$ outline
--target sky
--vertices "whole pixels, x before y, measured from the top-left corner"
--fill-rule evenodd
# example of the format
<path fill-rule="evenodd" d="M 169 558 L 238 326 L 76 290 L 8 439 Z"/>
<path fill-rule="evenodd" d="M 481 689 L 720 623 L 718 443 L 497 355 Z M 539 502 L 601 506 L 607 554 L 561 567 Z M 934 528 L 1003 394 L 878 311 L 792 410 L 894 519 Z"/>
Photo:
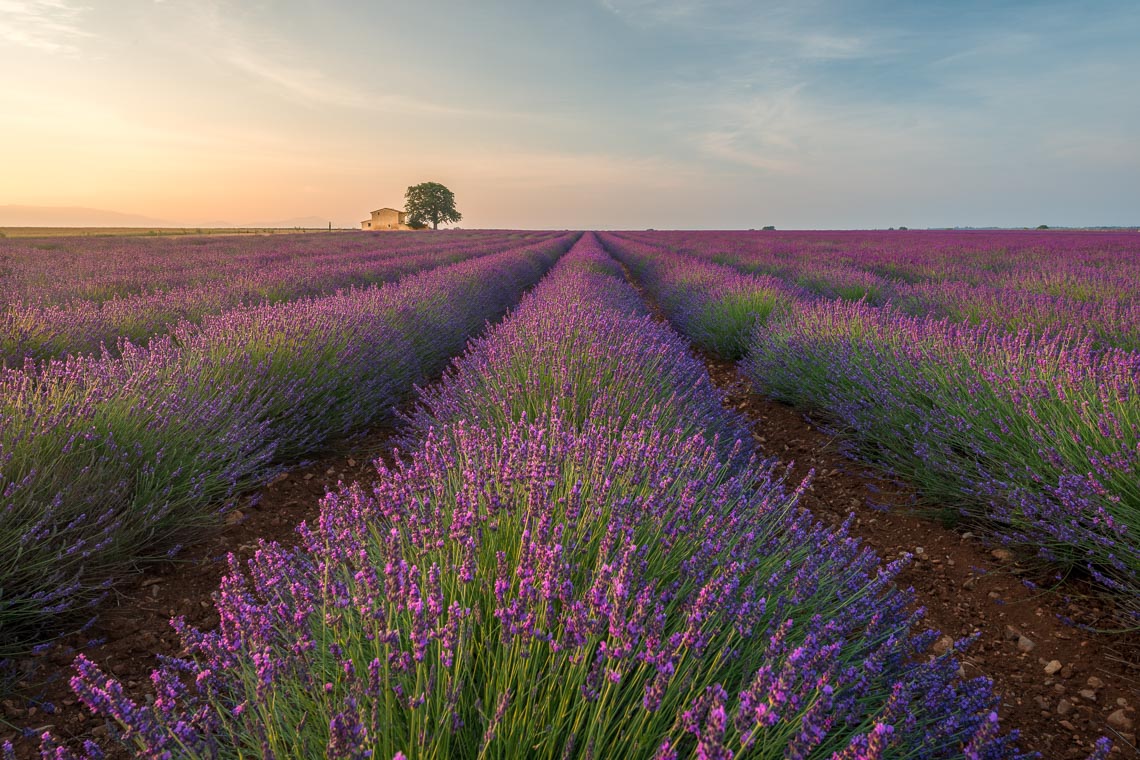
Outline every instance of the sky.
<path fill-rule="evenodd" d="M 374 208 L 402 206 L 406 187 L 435 180 L 453 189 L 465 228 L 838 228 L 1140 224 L 1140 4 L 1134 0 L 1051 1 L 691 0 L 372 0 L 0 0 L 0 206 L 86 207 L 142 215 L 180 225 L 249 224 L 309 217 L 354 227 Z"/>

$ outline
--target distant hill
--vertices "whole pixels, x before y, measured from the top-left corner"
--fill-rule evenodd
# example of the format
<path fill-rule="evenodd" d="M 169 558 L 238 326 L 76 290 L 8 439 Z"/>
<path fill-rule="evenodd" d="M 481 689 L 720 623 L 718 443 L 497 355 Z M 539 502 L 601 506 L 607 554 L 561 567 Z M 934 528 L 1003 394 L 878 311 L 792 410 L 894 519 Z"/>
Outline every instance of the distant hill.
<path fill-rule="evenodd" d="M 324 217 L 308 216 L 266 221 L 233 222 L 226 220 L 197 221 L 191 223 L 84 207 L 66 207 L 15 205 L 0 205 L 0 227 L 105 227 L 122 228 L 135 227 L 158 228 L 183 228 L 187 227 L 216 229 L 221 228 L 326 228 L 331 220 Z M 345 226 L 334 221 L 334 227 Z"/>
<path fill-rule="evenodd" d="M 136 214 L 128 214 L 84 207 L 62 207 L 15 205 L 0 205 L 0 226 L 23 227 L 158 227 L 180 226 L 169 221 Z"/>

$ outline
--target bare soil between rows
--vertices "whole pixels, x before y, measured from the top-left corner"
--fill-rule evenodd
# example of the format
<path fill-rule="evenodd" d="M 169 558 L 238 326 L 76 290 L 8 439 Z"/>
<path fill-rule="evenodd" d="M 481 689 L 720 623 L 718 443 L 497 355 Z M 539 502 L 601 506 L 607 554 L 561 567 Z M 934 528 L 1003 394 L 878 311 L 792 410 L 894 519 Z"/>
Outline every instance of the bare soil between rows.
<path fill-rule="evenodd" d="M 915 604 L 925 608 L 928 625 L 955 639 L 979 636 L 962 658 L 966 677 L 989 676 L 1003 700 L 999 713 L 1004 727 L 1021 731 L 1020 745 L 1047 758 L 1085 758 L 1099 735 L 1110 735 L 1116 744 L 1113 757 L 1137 757 L 1135 725 L 1140 721 L 1140 637 L 1134 634 L 1096 633 L 1079 626 L 1095 627 L 1108 618 L 1107 610 L 1077 581 L 1046 591 L 1027 587 L 1023 580 L 1044 581 L 1040 570 L 971 536 L 967 528 L 954 529 L 914 513 L 915 490 L 882 478 L 843 454 L 836 439 L 822 432 L 795 409 L 757 395 L 734 365 L 705 355 L 703 359 L 727 406 L 747 417 L 761 451 L 792 465 L 795 482 L 814 470 L 814 481 L 801 502 L 819 519 L 836 525 L 854 514 L 851 531 L 887 561 L 908 553 L 915 557 L 898 582 L 914 588 Z M 22 737 L 23 730 L 36 735 L 49 729 L 62 739 L 75 742 L 105 736 L 112 728 L 80 705 L 68 686 L 73 658 L 81 650 L 141 700 L 150 690 L 149 676 L 158 654 L 178 656 L 182 648 L 168 621 L 179 614 L 196 627 L 210 630 L 218 621 L 212 598 L 228 568 L 227 554 L 248 560 L 261 540 L 296 544 L 295 525 L 317 518 L 320 498 L 343 482 L 369 483 L 376 475 L 372 462 L 379 456 L 391 461 L 397 431 L 388 427 L 346 443 L 303 468 L 294 469 L 243 498 L 229 525 L 205 542 L 184 551 L 178 562 L 152 568 L 117 585 L 115 597 L 106 603 L 94 628 L 25 663 L 29 672 L 22 686 L 31 699 L 10 697 L 0 702 L 0 739 L 14 742 L 18 757 L 38 757 L 38 739 Z M 54 712 L 46 712 L 42 703 L 54 703 Z"/>
<path fill-rule="evenodd" d="M 150 677 L 158 655 L 181 656 L 181 642 L 169 623 L 177 615 L 199 629 L 212 630 L 219 622 L 213 599 L 221 580 L 229 569 L 229 554 L 244 564 L 264 541 L 291 547 L 299 542 L 296 526 L 305 521 L 316 522 L 320 500 L 327 492 L 354 481 L 365 485 L 376 479 L 375 459 L 382 458 L 391 464 L 398 432 L 390 425 L 340 443 L 306 465 L 282 473 L 270 483 L 242 497 L 236 510 L 228 515 L 227 524 L 205 542 L 185 548 L 175 562 L 155 566 L 116 582 L 114 596 L 105 602 L 93 627 L 83 634 L 67 637 L 51 650 L 21 663 L 28 675 L 20 685 L 24 694 L 0 700 L 0 739 L 14 742 L 18 757 L 38 758 L 39 735 L 48 730 L 69 744 L 105 737 L 112 728 L 106 720 L 94 716 L 80 703 L 68 685 L 75 657 L 80 651 L 121 682 L 137 701 L 152 693 Z M 108 757 L 129 757 L 124 751 L 112 749 Z M 49 713 L 43 703 L 54 706 Z"/>
<path fill-rule="evenodd" d="M 1045 758 L 1087 758 L 1097 737 L 1107 735 L 1115 742 L 1113 757 L 1138 757 L 1135 728 L 1114 729 L 1108 718 L 1115 713 L 1135 726 L 1140 720 L 1140 641 L 1135 634 L 1098 633 L 1085 629 L 1109 622 L 1111 611 L 1076 580 L 1047 591 L 1040 566 L 1020 563 L 1017 556 L 985 544 L 964 526 L 954 530 L 915 511 L 916 492 L 904 484 L 888 481 L 842 453 L 837 439 L 822 432 L 794 408 L 756 394 L 734 364 L 706 356 L 705 361 L 726 405 L 747 417 L 761 451 L 793 465 L 791 482 L 798 482 L 814 470 L 814 479 L 800 502 L 820 520 L 836 525 L 855 515 L 849 531 L 876 551 L 885 562 L 909 553 L 915 558 L 897 579 L 900 586 L 914 588 L 915 604 L 924 608 L 927 625 L 956 640 L 977 634 L 978 638 L 962 656 L 965 677 L 990 677 L 1002 701 L 999 714 L 1004 729 L 1018 729 L 1022 749 L 1038 751 Z M 1043 586 L 1034 590 L 1024 583 L 1028 580 Z M 936 650 L 950 643 L 943 637 Z"/>
<path fill-rule="evenodd" d="M 747 417 L 760 452 L 791 466 L 789 483 L 798 483 L 810 474 L 814 479 L 799 503 L 820 520 L 838 526 L 853 516 L 848 531 L 872 548 L 884 563 L 909 554 L 914 558 L 896 580 L 901 587 L 913 589 L 914 606 L 924 608 L 927 627 L 943 633 L 934 650 L 943 652 L 956 640 L 977 636 L 961 658 L 963 677 L 989 677 L 1002 701 L 998 711 L 1003 730 L 1018 730 L 1020 749 L 1037 752 L 1046 760 L 1088 757 L 1100 735 L 1113 738 L 1112 758 L 1140 758 L 1136 733 L 1140 718 L 1140 633 L 1096 632 L 1097 628 L 1112 627 L 1114 615 L 1095 589 L 1078 581 L 1051 582 L 1042 566 L 1023 564 L 1013 553 L 989 546 L 965 527 L 957 531 L 915 510 L 919 495 L 913 487 L 884 477 L 843 452 L 840 440 L 823 432 L 799 410 L 759 394 L 735 364 L 693 346 L 694 352 L 703 360 L 725 406 Z M 659 322 L 669 323 L 653 297 L 638 282 L 625 264 L 620 268 Z"/>

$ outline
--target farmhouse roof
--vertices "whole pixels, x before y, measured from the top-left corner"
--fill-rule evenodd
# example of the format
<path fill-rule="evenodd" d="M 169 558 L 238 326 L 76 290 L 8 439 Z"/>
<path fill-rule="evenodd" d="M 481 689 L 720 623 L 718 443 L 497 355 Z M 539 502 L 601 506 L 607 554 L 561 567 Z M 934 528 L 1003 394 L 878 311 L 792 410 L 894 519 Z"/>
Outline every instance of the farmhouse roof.
<path fill-rule="evenodd" d="M 394 211 L 398 213 L 405 213 L 405 212 L 389 207 L 385 207 L 371 212 L 372 214 L 378 213 L 385 210 Z"/>

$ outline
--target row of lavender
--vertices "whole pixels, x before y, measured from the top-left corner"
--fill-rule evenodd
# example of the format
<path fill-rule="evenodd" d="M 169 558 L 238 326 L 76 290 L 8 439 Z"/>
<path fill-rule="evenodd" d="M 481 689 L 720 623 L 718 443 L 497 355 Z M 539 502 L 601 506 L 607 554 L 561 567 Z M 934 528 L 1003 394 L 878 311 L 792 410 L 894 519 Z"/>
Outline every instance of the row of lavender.
<path fill-rule="evenodd" d="M 144 348 L 125 343 L 121 357 L 74 356 L 21 369 L 0 369 L 0 655 L 24 651 L 99 597 L 116 571 L 128 563 L 170 551 L 195 530 L 218 523 L 224 501 L 236 490 L 266 479 L 281 462 L 294 461 L 332 437 L 344 435 L 384 417 L 413 386 L 440 369 L 486 321 L 503 313 L 573 243 L 574 235 L 565 236 L 413 275 L 397 283 L 274 305 L 240 308 L 205 318 L 200 326 L 184 323 Z"/>
<path fill-rule="evenodd" d="M 120 352 L 123 339 L 140 344 L 184 321 L 199 323 L 204 316 L 244 305 L 259 305 L 328 294 L 342 288 L 365 287 L 392 281 L 424 269 L 551 239 L 555 233 L 479 233 L 433 235 L 295 235 L 283 237 L 211 237 L 176 240 L 164 238 L 69 239 L 0 241 L 0 364 L 19 368 L 29 359 L 59 358 L 74 353 Z"/>
<path fill-rule="evenodd" d="M 909 596 L 892 585 L 902 560 L 882 569 L 874 555 L 840 531 L 825 529 L 798 507 L 775 462 L 752 459 L 746 425 L 722 408 L 707 374 L 678 334 L 655 322 L 592 235 L 586 235 L 508 319 L 471 345 L 408 419 L 411 456 L 391 470 L 378 461 L 379 483 L 369 492 L 356 485 L 325 496 L 318 525 L 301 527 L 302 548 L 264 544 L 245 569 L 234 564 L 219 593 L 220 627 L 204 633 L 175 620 L 190 656 L 164 660 L 153 676 L 155 700 L 140 703 L 83 657 L 72 684 L 83 702 L 120 725 L 120 742 L 138 757 L 551 758 L 992 758 L 1017 757 L 1010 737 L 1000 737 L 989 682 L 958 680 L 955 653 L 927 657 L 934 633 L 917 634 Z"/>
<path fill-rule="evenodd" d="M 812 297 L 772 277 L 744 275 L 734 269 L 643 242 L 606 235 L 610 250 L 633 268 L 680 327 L 706 347 L 734 359 L 744 356 L 744 368 L 764 393 L 830 416 L 838 430 L 856 440 L 861 456 L 917 484 L 934 503 L 953 506 L 1008 545 L 1020 547 L 1064 566 L 1084 569 L 1119 596 L 1128 615 L 1140 613 L 1140 353 L 1096 347 L 1089 333 L 1073 328 L 1055 333 L 1007 332 L 988 325 L 973 326 L 945 319 L 909 316 L 892 307 Z M 749 309 L 754 301 L 777 303 L 775 308 Z"/>
<path fill-rule="evenodd" d="M 84 300 L 100 301 L 254 276 L 260 270 L 273 270 L 293 278 L 315 279 L 305 271 L 309 263 L 333 256 L 350 259 L 390 253 L 409 256 L 439 248 L 444 237 L 452 246 L 534 242 L 534 236 L 549 237 L 557 233 L 543 232 L 481 230 L 477 231 L 450 231 L 443 235 L 380 235 L 369 233 L 331 233 L 259 236 L 122 237 L 61 237 L 0 239 L 0 253 L 6 289 L 0 296 L 0 303 L 66 304 Z"/>
<path fill-rule="evenodd" d="M 1006 330 L 1054 331 L 1073 325 L 1084 325 L 1099 346 L 1140 349 L 1140 253 L 1136 233 L 1017 232 L 989 231 L 985 232 L 907 232 L 747 233 L 741 232 L 628 234 L 632 238 L 731 266 L 747 273 L 774 276 L 812 295 L 879 305 L 890 303 L 910 316 L 946 318 L 978 325 L 984 323 Z"/>

